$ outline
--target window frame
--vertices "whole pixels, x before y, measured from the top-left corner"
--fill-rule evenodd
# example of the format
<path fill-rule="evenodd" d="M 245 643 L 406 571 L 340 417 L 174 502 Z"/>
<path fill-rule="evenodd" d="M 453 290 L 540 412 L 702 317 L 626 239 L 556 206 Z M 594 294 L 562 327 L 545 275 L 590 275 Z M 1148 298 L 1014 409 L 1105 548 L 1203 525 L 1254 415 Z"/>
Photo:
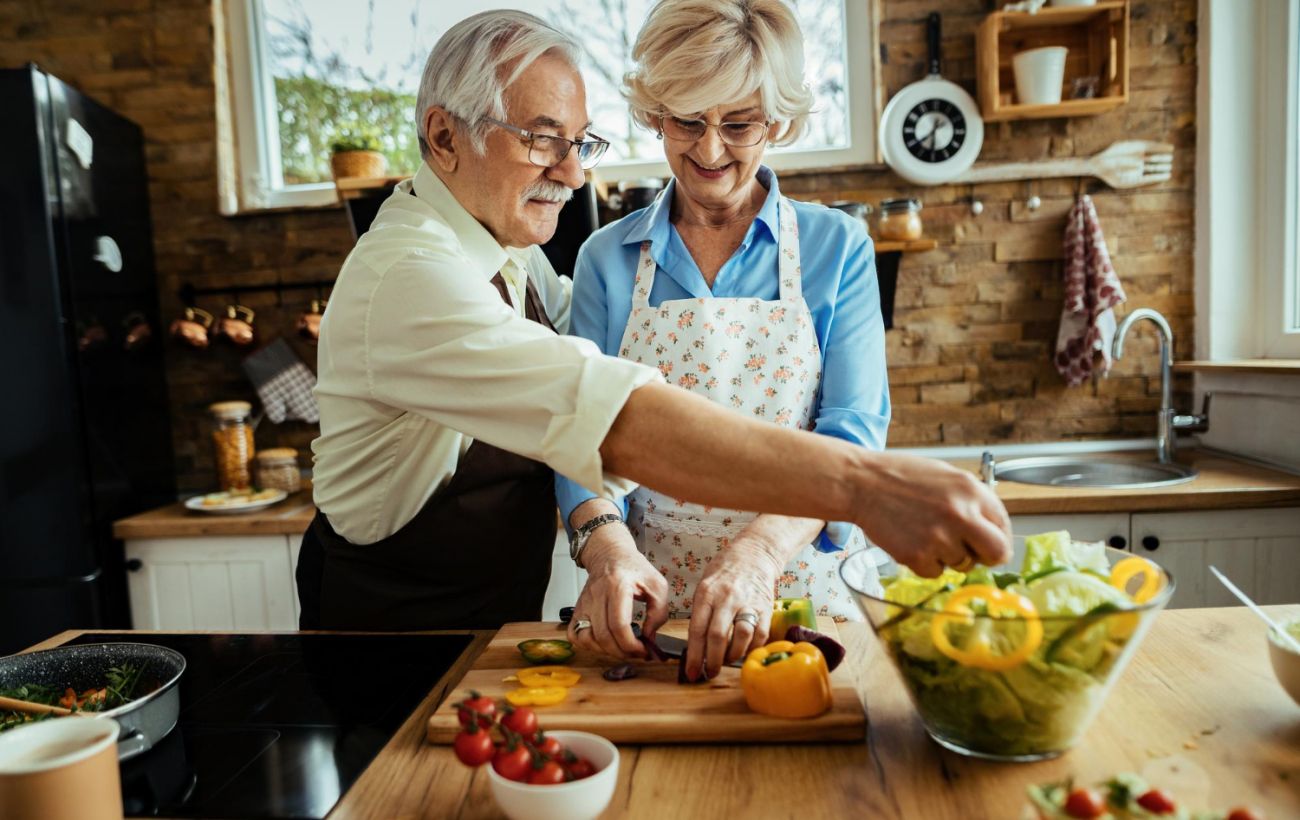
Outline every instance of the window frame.
<path fill-rule="evenodd" d="M 229 83 L 218 95 L 225 98 L 225 130 L 230 134 L 221 195 L 222 212 L 228 214 L 291 208 L 311 208 L 337 205 L 338 200 L 334 182 L 327 182 L 282 186 L 272 181 L 282 179 L 274 85 L 270 74 L 261 0 L 224 0 L 226 48 L 229 59 L 225 77 L 218 77 L 218 84 Z M 881 100 L 877 1 L 843 0 L 847 67 L 846 101 L 850 131 L 847 148 L 768 153 L 763 162 L 778 171 L 821 171 L 880 163 L 876 137 Z M 666 177 L 671 174 L 665 160 L 599 164 L 593 173 L 601 179 L 613 182 L 651 176 Z"/>

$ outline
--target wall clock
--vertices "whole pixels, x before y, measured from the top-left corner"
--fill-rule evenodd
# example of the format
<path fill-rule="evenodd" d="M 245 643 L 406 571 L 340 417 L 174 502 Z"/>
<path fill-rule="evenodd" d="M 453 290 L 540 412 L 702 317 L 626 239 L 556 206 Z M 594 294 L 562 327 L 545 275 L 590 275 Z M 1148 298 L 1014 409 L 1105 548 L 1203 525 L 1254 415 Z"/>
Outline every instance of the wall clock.
<path fill-rule="evenodd" d="M 983 138 L 983 124 L 976 101 L 961 86 L 940 77 L 940 15 L 931 12 L 927 21 L 930 73 L 928 77 L 905 87 L 890 100 L 882 115 L 879 128 L 879 141 L 885 162 L 904 179 L 915 184 L 934 185 L 949 181 L 969 169 L 979 154 Z"/>

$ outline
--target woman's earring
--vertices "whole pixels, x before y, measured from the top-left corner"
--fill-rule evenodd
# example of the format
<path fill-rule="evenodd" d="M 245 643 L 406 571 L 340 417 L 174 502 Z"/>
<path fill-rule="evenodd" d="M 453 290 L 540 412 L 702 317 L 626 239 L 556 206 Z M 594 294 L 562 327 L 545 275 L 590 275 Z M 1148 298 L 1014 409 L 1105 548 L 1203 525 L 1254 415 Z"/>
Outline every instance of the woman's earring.
<path fill-rule="evenodd" d="M 663 132 L 659 130 L 656 134 L 656 139 L 660 141 L 664 140 L 663 139 Z"/>

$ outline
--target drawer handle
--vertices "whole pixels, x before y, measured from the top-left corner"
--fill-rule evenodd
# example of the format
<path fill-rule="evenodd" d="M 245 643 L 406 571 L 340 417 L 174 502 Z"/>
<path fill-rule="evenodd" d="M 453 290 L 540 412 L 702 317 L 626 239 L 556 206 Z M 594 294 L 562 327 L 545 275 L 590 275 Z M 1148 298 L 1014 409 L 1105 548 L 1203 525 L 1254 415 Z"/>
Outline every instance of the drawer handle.
<path fill-rule="evenodd" d="M 125 565 L 126 569 L 131 572 L 139 572 L 143 567 L 143 561 L 137 558 L 126 560 Z"/>
<path fill-rule="evenodd" d="M 1127 549 L 1127 540 L 1125 537 L 1118 535 L 1114 535 L 1108 539 L 1109 546 L 1115 549 L 1122 550 Z"/>
<path fill-rule="evenodd" d="M 1154 551 L 1158 549 L 1160 545 L 1160 542 L 1158 538 L 1154 536 L 1145 536 L 1142 540 L 1142 544 L 1143 548 L 1149 551 Z"/>

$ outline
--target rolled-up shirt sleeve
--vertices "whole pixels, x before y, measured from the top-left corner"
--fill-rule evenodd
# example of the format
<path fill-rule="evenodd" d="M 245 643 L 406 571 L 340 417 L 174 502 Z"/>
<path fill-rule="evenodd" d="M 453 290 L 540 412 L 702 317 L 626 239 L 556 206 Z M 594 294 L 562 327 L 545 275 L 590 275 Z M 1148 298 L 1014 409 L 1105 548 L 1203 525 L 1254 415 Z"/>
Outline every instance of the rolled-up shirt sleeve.
<path fill-rule="evenodd" d="M 475 439 L 542 462 L 592 491 L 611 493 L 630 485 L 604 470 L 599 448 L 632 390 L 660 376 L 655 369 L 603 355 L 595 345 L 584 339 L 560 335 L 515 314 L 488 281 L 468 272 L 465 258 L 421 249 L 391 264 L 375 285 L 364 320 L 367 389 L 373 400 L 419 414 Z"/>
<path fill-rule="evenodd" d="M 814 429 L 817 433 L 834 437 L 875 450 L 884 450 L 891 413 L 885 352 L 885 341 L 873 245 L 863 230 L 859 232 L 860 239 L 846 257 L 823 346 L 823 372 L 819 405 Z M 852 524 L 831 521 L 823 531 L 816 546 L 823 551 L 837 551 L 847 543 L 852 531 Z"/>

